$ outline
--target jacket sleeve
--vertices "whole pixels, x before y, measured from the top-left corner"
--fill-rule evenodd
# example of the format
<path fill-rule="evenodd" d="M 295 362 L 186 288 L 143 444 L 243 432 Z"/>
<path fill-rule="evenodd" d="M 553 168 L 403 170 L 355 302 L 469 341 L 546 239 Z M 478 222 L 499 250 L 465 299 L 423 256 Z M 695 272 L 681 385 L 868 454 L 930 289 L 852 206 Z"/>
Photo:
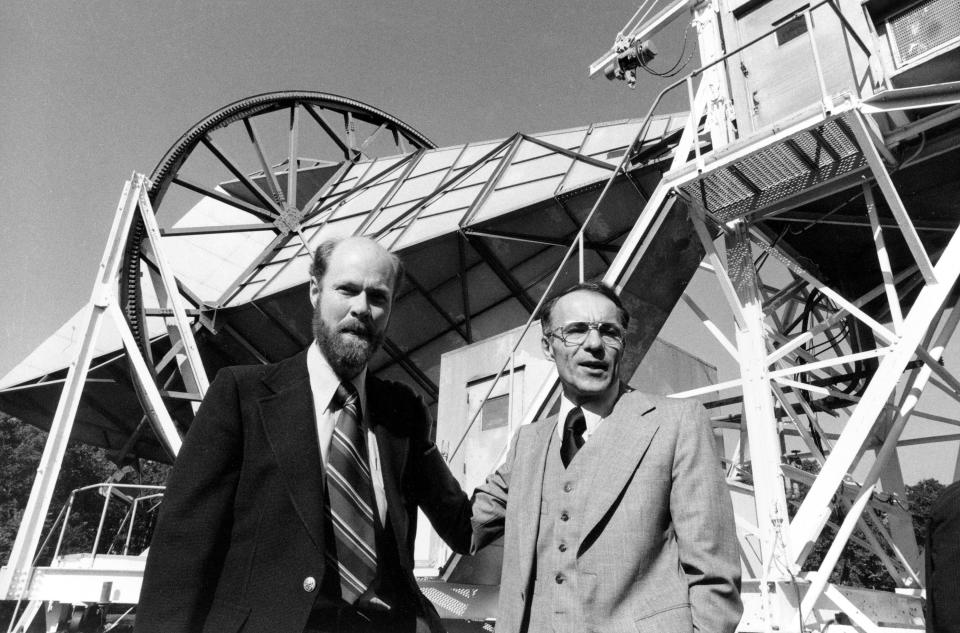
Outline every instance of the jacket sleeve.
<path fill-rule="evenodd" d="M 516 456 L 516 448 L 520 435 L 520 429 L 514 436 L 504 462 L 474 492 L 472 502 L 472 524 L 473 534 L 470 553 L 475 553 L 504 534 L 511 473 Z"/>
<path fill-rule="evenodd" d="M 706 633 L 733 633 L 743 612 L 740 594 L 740 565 L 732 504 L 716 453 L 710 424 L 703 407 L 693 400 L 684 405 L 684 413 L 680 421 L 673 467 L 670 509 L 679 548 L 681 566 L 687 578 L 694 630 Z"/>
<path fill-rule="evenodd" d="M 424 404 L 419 398 L 411 396 L 417 410 L 415 416 L 419 425 L 411 440 L 411 463 L 408 469 L 412 478 L 411 490 L 416 496 L 417 504 L 422 510 L 439 536 L 457 553 L 468 553 L 470 541 L 470 504 L 467 495 L 449 469 L 442 455 L 431 438 L 433 426 L 432 417 Z"/>
<path fill-rule="evenodd" d="M 136 633 L 195 633 L 202 629 L 219 579 L 232 526 L 233 503 L 241 464 L 242 442 L 238 386 L 234 375 L 229 368 L 218 373 L 192 423 L 167 482 L 162 504 L 148 555 L 136 620 Z"/>

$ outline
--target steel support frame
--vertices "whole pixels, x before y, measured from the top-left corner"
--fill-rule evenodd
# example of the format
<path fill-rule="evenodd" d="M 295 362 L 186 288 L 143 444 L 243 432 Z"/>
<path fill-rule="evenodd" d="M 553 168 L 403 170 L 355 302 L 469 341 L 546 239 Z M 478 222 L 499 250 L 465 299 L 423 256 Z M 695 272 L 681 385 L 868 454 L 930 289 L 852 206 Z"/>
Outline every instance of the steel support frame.
<path fill-rule="evenodd" d="M 878 153 L 874 153 L 868 160 L 895 215 L 926 282 L 910 312 L 902 321 L 902 327 L 896 328 L 898 319 L 894 316 L 894 326 L 898 331 L 890 342 L 891 351 L 883 359 L 860 404 L 853 413 L 817 480 L 791 526 L 794 547 L 791 554 L 795 562 L 801 563 L 824 523 L 823 507 L 861 452 L 862 446 L 910 359 L 922 349 L 921 343 L 943 310 L 942 305 L 960 273 L 960 240 L 956 232 L 934 268 L 919 242 L 886 171 L 880 163 Z M 871 154 L 872 144 L 859 119 L 854 131 L 867 154 Z M 899 308 L 891 279 L 885 275 L 884 284 L 894 315 Z M 871 206 L 872 195 L 866 200 L 875 238 L 880 235 Z M 885 258 L 882 240 L 878 239 L 877 246 L 882 272 Z M 922 359 L 930 353 L 920 353 Z"/>
<path fill-rule="evenodd" d="M 738 221 L 726 236 L 726 270 L 721 269 L 716 272 L 728 278 L 736 293 L 737 306 L 743 322 L 736 325 L 737 356 L 740 368 L 744 416 L 750 441 L 753 484 L 761 558 L 761 583 L 789 581 L 791 573 L 786 564 L 787 538 L 785 532 L 788 516 L 784 491 L 785 483 L 781 469 L 781 452 L 777 426 L 769 422 L 775 419 L 771 386 L 774 379 L 769 370 L 764 318 L 757 274 L 754 267 L 749 236 L 745 223 Z M 731 271 L 737 271 L 731 279 Z"/>
<path fill-rule="evenodd" d="M 863 512 L 882 478 L 884 493 L 903 494 L 903 483 L 896 451 L 903 427 L 931 373 L 943 374 L 943 388 L 949 393 L 956 392 L 956 379 L 937 361 L 960 316 L 952 314 L 933 349 L 925 349 L 945 310 L 943 303 L 960 274 L 960 231 L 946 227 L 954 236 L 933 265 L 883 163 L 890 154 L 870 128 L 870 121 L 854 107 L 850 135 L 863 150 L 870 174 L 894 213 L 896 227 L 905 238 L 916 263 L 910 274 L 919 270 L 920 293 L 908 315 L 903 315 L 898 295 L 910 292 L 905 286 L 898 289 L 906 274 L 892 275 L 870 185 L 861 174 L 869 222 L 864 222 L 872 231 L 883 281 L 869 296 L 851 301 L 789 261 L 789 255 L 762 244 L 797 276 L 796 286 L 811 285 L 833 301 L 840 311 L 821 319 L 823 324 L 797 336 L 772 336 L 781 324 L 773 317 L 774 328 L 767 327 L 769 357 L 747 367 L 751 373 L 766 371 L 768 380 L 774 377 L 767 366 L 778 363 L 781 383 L 787 374 L 809 371 L 809 367 L 790 371 L 787 361 L 805 354 L 802 346 L 814 337 L 836 328 L 843 314 L 852 315 L 870 327 L 878 338 L 877 349 L 824 363 L 824 371 L 832 371 L 831 365 L 876 355 L 880 366 L 866 392 L 852 402 L 850 419 L 827 456 L 819 455 L 825 467 L 795 518 L 788 527 L 783 513 L 784 570 L 793 575 L 827 520 L 830 499 L 861 458 L 880 415 L 892 410 L 886 403 L 896 394 L 897 383 L 906 368 L 925 363 L 911 378 L 883 433 L 884 442 L 878 450 L 873 471 L 852 500 L 846 524 L 839 526 L 832 553 L 838 555 L 851 537 L 854 525 L 863 525 Z M 892 530 L 868 534 L 869 543 L 860 541 L 878 553 L 899 586 L 917 586 L 917 547 L 905 514 L 891 507 L 888 513 Z M 827 580 L 832 569 L 830 558 L 812 577 L 813 583 L 801 606 L 791 599 L 789 609 L 776 615 L 778 627 L 796 627 L 798 608 L 806 616 L 825 599 L 845 611 L 863 627 L 877 627 Z M 868 316 L 862 308 L 869 300 L 885 294 L 889 305 L 891 323 L 889 327 Z M 767 442 L 767 449 L 759 445 L 752 429 L 749 436 L 755 476 L 758 456 L 779 461 L 781 447 L 778 441 Z M 707 255 L 720 280 L 720 286 L 728 300 L 735 294 L 715 249 L 706 243 Z M 743 387 L 748 427 L 751 391 L 751 375 L 746 375 L 717 387 Z M 731 301 L 740 346 L 747 317 L 743 305 Z M 688 171 L 676 164 L 666 178 L 678 186 Z M 775 495 L 782 493 L 782 479 L 764 477 L 761 486 L 773 486 Z M 629 239 L 607 277 L 614 278 L 616 265 L 634 246 Z M 733 345 L 718 331 L 712 333 L 729 353 Z M 702 311 L 694 308 L 702 322 L 716 331 L 716 326 Z M 761 427 L 775 430 L 772 408 Z M 814 413 L 801 397 L 800 402 L 814 425 Z M 708 234 L 702 224 L 698 229 L 701 239 Z M 803 426 L 795 415 L 792 421 L 800 431 Z M 893 560 L 882 551 L 885 547 L 894 553 Z M 793 412 L 784 399 L 781 410 Z M 813 447 L 813 439 L 807 434 L 804 442 Z M 777 386 L 771 379 L 766 394 Z M 796 382 L 794 389 L 811 388 Z M 746 450 L 746 445 L 739 447 L 741 459 Z M 770 503 L 757 500 L 758 508 Z M 808 365 L 817 358 L 803 358 Z M 752 526 L 758 536 L 763 529 Z M 767 313 L 774 317 L 775 305 Z M 691 123 L 685 133 L 693 134 Z M 823 442 L 827 436 L 818 429 Z M 777 301 L 792 301 L 788 296 Z"/>
<path fill-rule="evenodd" d="M 161 247 L 161 234 L 146 190 L 141 188 L 139 198 L 140 216 L 146 230 L 150 252 L 158 270 L 150 266 L 150 272 L 160 309 L 168 306 L 173 317 L 165 318 L 172 349 L 180 348 L 181 352 L 176 354 L 178 366 L 186 388 L 196 395 L 199 401 L 203 398 L 209 386 L 209 380 L 205 372 L 203 364 L 183 302 L 174 272 Z"/>
<path fill-rule="evenodd" d="M 801 609 L 805 615 L 811 613 L 822 594 L 830 598 L 837 592 L 826 583 L 830 573 L 879 480 L 883 481 L 884 493 L 903 494 L 903 485 L 899 462 L 895 452 L 900 435 L 921 391 L 932 373 L 947 371 L 936 363 L 960 316 L 955 306 L 933 349 L 926 351 L 926 339 L 931 338 L 944 311 L 942 303 L 955 283 L 960 269 L 956 260 L 960 255 L 956 233 L 935 267 L 927 272 L 938 281 L 925 287 L 906 320 L 901 317 L 895 282 L 886 264 L 885 248 L 873 207 L 869 187 L 864 185 L 867 207 L 884 284 L 873 294 L 887 293 L 895 336 L 881 361 L 879 371 L 852 416 L 809 495 L 791 525 L 794 562 L 799 564 L 805 551 L 798 543 L 809 546 L 819 533 L 827 514 L 824 510 L 838 483 L 843 480 L 864 451 L 869 433 L 878 434 L 876 420 L 887 415 L 891 408 L 885 403 L 894 395 L 898 379 L 914 355 L 926 364 L 908 380 L 898 413 L 886 427 L 878 429 L 884 440 L 874 464 L 835 539 L 827 558 L 814 575 Z M 909 516 L 893 507 L 888 511 L 891 533 L 881 530 L 881 535 L 905 571 L 903 575 L 890 571 L 900 586 L 917 586 L 918 555 Z M 885 560 L 884 553 L 875 545 L 873 549 Z M 927 255 L 923 251 L 917 259 L 919 265 Z"/>
<path fill-rule="evenodd" d="M 760 293 L 746 293 L 731 282 L 705 227 L 695 220 L 709 260 L 732 310 L 737 338 L 736 349 L 708 315 L 686 296 L 687 304 L 729 354 L 741 362 L 742 377 L 712 389 L 742 387 L 746 422 L 740 428 L 750 427 L 751 411 L 769 401 L 771 389 L 793 425 L 823 468 L 819 476 L 810 475 L 813 486 L 785 534 L 786 569 L 794 573 L 827 521 L 829 505 L 837 490 L 852 487 L 850 473 L 878 432 L 881 441 L 873 467 L 864 482 L 855 486 L 846 519 L 840 527 L 829 556 L 838 555 L 848 541 L 857 541 L 878 553 L 899 586 L 916 586 L 916 544 L 906 514 L 889 505 L 890 531 L 866 532 L 866 542 L 852 536 L 853 526 L 876 518 L 874 509 L 864 516 L 863 509 L 878 503 L 874 491 L 881 480 L 885 497 L 903 495 L 903 482 L 895 447 L 906 445 L 899 437 L 925 385 L 941 374 L 940 388 L 952 396 L 958 392 L 956 378 L 937 362 L 960 317 L 960 306 L 954 306 L 936 338 L 938 326 L 948 310 L 943 304 L 960 275 L 960 231 L 955 224 L 939 228 L 953 236 L 934 264 L 923 246 L 912 221 L 886 168 L 895 159 L 875 130 L 867 113 L 897 114 L 904 108 L 956 104 L 957 85 L 949 86 L 949 94 L 911 94 L 901 103 L 888 104 L 878 97 L 834 107 L 824 84 L 812 26 L 811 7 L 798 12 L 808 26 L 821 90 L 821 118 L 851 109 L 849 137 L 860 147 L 868 165 L 855 176 L 861 179 L 868 212 L 862 224 L 872 232 L 883 282 L 869 296 L 850 301 L 805 270 L 787 293 L 772 300 L 766 314 L 754 315 L 750 301 L 730 300 L 740 298 L 758 299 Z M 834 446 L 826 445 L 827 435 L 817 428 L 824 451 L 812 435 L 816 414 L 803 397 L 799 399 L 801 413 L 809 418 L 810 432 L 788 401 L 789 391 L 776 384 L 797 373 L 815 377 L 809 366 L 819 360 L 804 349 L 815 337 L 828 338 L 851 316 L 870 326 L 878 340 L 875 349 L 860 353 L 843 353 L 833 342 L 831 355 L 847 357 L 824 362 L 819 370 L 831 377 L 842 373 L 852 378 L 863 372 L 840 363 L 876 356 L 878 367 L 861 398 L 852 398 L 848 419 Z M 789 606 L 776 622 L 766 619 L 765 629 L 797 630 L 799 608 L 805 616 L 817 608 L 840 608 L 862 630 L 879 631 L 880 625 L 826 579 L 832 570 L 829 558 L 814 574 L 801 606 L 799 593 L 786 596 Z M 703 81 L 693 102 L 689 120 L 665 179 L 678 188 L 692 171 L 715 169 L 757 150 L 756 146 L 713 157 L 713 164 L 704 164 L 703 156 L 687 161 L 699 128 L 699 115 L 703 110 Z M 743 458 L 749 437 L 756 486 L 782 490 L 780 478 L 758 477 L 758 461 L 779 461 L 782 449 L 778 441 L 762 441 L 785 431 L 771 406 L 763 417 L 753 416 L 763 433 L 758 437 L 751 427 L 733 461 Z M 777 319 L 777 304 L 803 303 L 802 286 L 818 289 L 834 303 L 834 315 L 814 309 L 816 325 L 799 333 L 781 330 L 794 319 Z M 661 205 L 662 200 L 652 200 L 605 277 L 614 282 L 622 281 L 642 254 L 641 222 Z M 913 269 L 892 275 L 882 229 L 898 228 L 916 263 Z M 892 131 L 885 138 L 892 145 L 959 116 L 956 105 L 918 125 Z M 863 309 L 867 302 L 885 294 L 889 308 L 889 325 L 868 316 Z M 894 214 L 895 224 L 879 220 L 869 176 Z M 744 364 L 740 354 L 753 334 L 767 343 L 766 351 Z M 921 289 L 908 314 L 904 314 L 899 298 L 913 293 L 912 283 Z M 789 256 L 764 244 L 796 274 Z M 612 51 L 591 66 L 594 74 L 616 54 Z M 795 396 L 814 385 L 798 383 L 791 386 Z M 770 142 L 793 135 L 790 129 L 771 136 Z M 677 2 L 669 6 L 673 19 L 685 3 Z M 829 3 L 832 9 L 850 30 L 836 3 Z M 742 226 L 725 227 L 725 231 L 742 235 Z M 758 536 L 763 529 L 750 525 L 749 532 Z M 808 128 L 810 121 L 802 121 L 794 129 Z M 750 522 L 738 516 L 740 529 Z M 728 247 L 740 240 L 728 236 Z M 887 623 L 882 630 L 891 630 L 898 625 Z M 878 551 L 889 546 L 893 556 Z M 906 369 L 912 370 L 904 383 L 903 376 Z M 754 490 L 758 498 L 768 491 Z M 897 399 L 898 382 L 904 386 Z M 860 47 L 870 54 L 858 37 Z"/>
<path fill-rule="evenodd" d="M 838 363 L 845 360 L 873 355 L 882 357 L 884 363 L 888 356 L 896 351 L 896 347 L 892 345 L 888 347 L 880 346 L 875 350 L 863 352 L 845 357 L 840 357 L 832 360 Z M 779 336 L 777 341 L 782 345 L 775 353 L 771 355 L 771 359 L 783 356 L 783 350 L 794 351 L 792 347 L 797 344 Z M 858 300 L 854 301 L 851 305 L 861 305 L 871 297 L 883 294 L 885 288 L 881 287 Z M 792 371 L 805 371 L 813 367 L 812 358 L 805 358 L 806 364 Z M 923 353 L 923 346 L 914 351 L 918 356 L 923 355 L 935 356 L 936 350 Z M 923 331 L 929 334 L 930 330 L 934 325 L 938 312 Z M 809 336 L 805 333 L 792 340 L 797 341 L 804 341 L 809 340 Z M 779 374 L 787 370 L 783 370 L 774 373 Z M 916 363 L 920 361 L 912 361 Z M 865 396 L 862 400 L 866 400 Z"/>
<path fill-rule="evenodd" d="M 119 333 L 126 353 L 133 367 L 132 376 L 147 417 L 160 441 L 173 457 L 179 451 L 181 440 L 146 361 L 141 352 L 120 307 L 119 284 L 127 235 L 138 216 L 144 222 L 151 242 L 152 254 L 158 269 L 158 294 L 165 295 L 171 316 L 167 320 L 171 329 L 175 331 L 182 358 L 180 367 L 186 383 L 196 388 L 202 397 L 208 383 L 177 283 L 160 243 L 160 233 L 147 194 L 149 180 L 142 174 L 134 173 L 124 186 L 84 318 L 80 343 L 71 361 L 33 485 L 7 565 L 0 570 L 0 598 L 21 601 L 29 596 L 34 577 L 37 549 L 86 382 L 105 321 L 110 321 Z M 28 611 L 35 614 L 37 610 L 31 607 Z"/>
<path fill-rule="evenodd" d="M 742 378 L 712 388 L 741 386 L 744 392 L 744 406 L 750 440 L 750 449 L 758 511 L 769 504 L 759 501 L 771 484 L 776 494 L 782 492 L 782 482 L 774 478 L 759 476 L 758 458 L 780 457 L 781 447 L 777 441 L 768 441 L 764 450 L 763 437 L 750 427 L 751 410 L 758 407 L 751 397 L 753 374 L 764 371 L 785 412 L 790 412 L 794 424 L 803 436 L 804 428 L 772 380 L 778 377 L 818 369 L 823 369 L 859 358 L 879 356 L 880 369 L 858 405 L 828 458 L 818 457 L 829 464 L 814 481 L 815 485 L 797 516 L 790 525 L 785 543 L 793 546 L 786 566 L 795 571 L 802 558 L 795 553 L 800 549 L 793 539 L 806 538 L 809 545 L 818 535 L 829 514 L 829 501 L 863 452 L 877 416 L 890 409 L 885 403 L 895 394 L 897 381 L 913 357 L 925 362 L 909 382 L 899 407 L 899 414 L 884 433 L 885 441 L 877 456 L 874 467 L 853 501 L 845 523 L 839 527 L 831 555 L 812 577 L 812 586 L 807 590 L 802 609 L 804 614 L 810 614 L 823 594 L 829 601 L 836 591 L 826 584 L 833 565 L 857 525 L 862 523 L 862 512 L 870 500 L 880 478 L 885 477 L 884 493 L 902 492 L 902 478 L 895 452 L 900 435 L 919 394 L 934 371 L 934 363 L 941 357 L 943 347 L 960 319 L 960 310 L 954 309 L 931 350 L 925 349 L 946 309 L 941 305 L 960 274 L 960 232 L 957 232 L 931 271 L 938 281 L 923 288 L 910 313 L 902 320 L 894 318 L 894 333 L 869 318 L 862 319 L 889 339 L 889 344 L 878 342 L 878 348 L 844 356 L 837 350 L 837 357 L 818 362 L 815 357 L 805 357 L 801 344 L 812 340 L 810 329 L 789 339 L 768 326 L 765 334 L 770 337 L 769 357 L 742 366 Z M 871 549 L 878 553 L 900 586 L 916 586 L 916 545 L 911 531 L 899 524 L 903 518 L 890 511 L 892 533 L 881 532 L 880 536 L 898 560 L 892 561 L 886 557 L 876 537 L 870 532 Z M 858 309 L 871 298 L 886 294 L 894 314 L 900 308 L 895 285 L 897 281 L 884 265 L 884 243 L 870 209 L 875 244 L 884 282 L 870 294 L 857 300 L 843 300 L 840 313 L 865 315 Z M 727 237 L 727 267 L 735 267 L 740 277 L 744 276 L 744 262 L 749 263 L 748 256 L 731 254 L 741 247 L 737 241 Z M 730 304 L 737 333 L 738 352 L 742 347 L 743 326 L 748 320 L 749 304 Z M 724 290 L 738 286 L 730 281 L 712 245 L 705 244 L 708 256 Z M 717 327 L 697 306 L 691 305 L 697 315 L 729 352 L 730 344 L 722 335 L 712 331 Z M 777 302 L 782 307 L 787 301 L 802 301 L 804 297 L 795 284 Z M 780 626 L 798 622 L 794 605 L 778 618 Z M 771 411 L 760 426 L 762 430 L 775 433 L 774 416 Z M 822 511 L 815 519 L 821 524 L 813 526 L 803 513 L 803 508 Z M 805 282 L 823 291 L 826 286 L 805 272 Z M 785 362 L 798 357 L 804 365 L 791 368 Z M 737 222 L 733 227 L 727 226 L 729 233 L 744 233 Z M 701 238 L 710 234 L 695 220 Z M 836 471 L 832 485 L 826 485 L 831 473 L 829 466 Z M 836 318 L 824 314 L 824 323 L 836 323 Z M 772 362 L 782 367 L 775 371 L 764 369 Z M 822 333 L 829 328 L 816 325 L 812 331 Z M 844 467 L 840 471 L 836 465 L 845 454 Z M 777 306 L 772 306 L 767 315 L 776 323 L 773 313 Z M 753 526 L 758 536 L 762 531 L 762 527 Z M 808 446 L 813 446 L 809 437 L 803 437 Z M 766 557 L 761 536 L 761 555 Z M 791 264 L 781 252 L 781 261 Z M 947 371 L 938 364 L 935 371 Z M 758 389 L 762 393 L 766 388 L 761 384 Z M 729 301 L 732 293 L 724 292 Z M 773 579 L 765 575 L 764 581 Z"/>
<path fill-rule="evenodd" d="M 827 588 L 829 578 L 846 542 L 876 489 L 879 480 L 895 452 L 902 432 L 932 372 L 930 365 L 923 365 L 909 380 L 906 390 L 874 463 L 861 485 L 861 490 L 848 512 L 819 568 L 811 577 L 812 582 L 802 602 L 801 613 L 810 613 L 814 605 Z M 960 318 L 960 310 L 954 305 L 947 323 L 935 344 L 933 354 L 939 359 Z M 950 244 L 959 248 L 953 253 L 955 269 L 960 273 L 960 230 Z M 810 494 L 822 478 L 818 478 L 811 489 Z M 844 441 L 845 431 L 840 438 L 840 442 Z M 941 308 L 935 317 L 942 315 Z M 838 442 L 835 452 L 841 449 Z M 909 561 L 901 560 L 904 565 Z M 895 553 L 901 554 L 895 547 Z M 799 512 L 795 522 L 799 520 Z"/>

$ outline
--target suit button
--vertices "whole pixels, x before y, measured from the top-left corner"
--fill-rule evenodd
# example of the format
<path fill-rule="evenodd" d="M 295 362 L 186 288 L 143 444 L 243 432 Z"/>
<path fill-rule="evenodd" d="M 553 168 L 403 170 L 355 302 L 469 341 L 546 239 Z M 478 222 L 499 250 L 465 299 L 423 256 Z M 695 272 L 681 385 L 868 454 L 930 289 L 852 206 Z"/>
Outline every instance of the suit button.
<path fill-rule="evenodd" d="M 565 543 L 561 543 L 558 548 L 560 552 L 564 552 L 567 550 L 567 546 Z"/>
<path fill-rule="evenodd" d="M 568 521 L 569 517 L 569 516 L 568 512 L 564 511 L 563 511 L 560 516 L 561 521 L 565 521 L 564 522 Z"/>
<path fill-rule="evenodd" d="M 573 488 L 572 484 L 568 482 L 564 485 L 563 490 L 566 492 L 571 492 Z"/>
<path fill-rule="evenodd" d="M 565 579 L 563 575 L 563 574 L 558 573 L 555 578 L 555 580 L 557 584 L 561 584 L 563 583 Z"/>
<path fill-rule="evenodd" d="M 316 581 L 314 577 L 308 575 L 303 581 L 302 586 L 304 591 L 309 593 L 312 592 L 316 589 Z"/>

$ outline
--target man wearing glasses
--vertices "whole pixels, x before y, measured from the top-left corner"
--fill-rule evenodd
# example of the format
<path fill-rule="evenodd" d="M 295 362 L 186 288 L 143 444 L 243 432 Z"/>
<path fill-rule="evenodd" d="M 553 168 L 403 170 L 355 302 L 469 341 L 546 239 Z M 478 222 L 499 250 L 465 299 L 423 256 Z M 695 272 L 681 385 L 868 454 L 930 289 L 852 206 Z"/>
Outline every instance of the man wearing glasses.
<path fill-rule="evenodd" d="M 601 283 L 581 283 L 546 302 L 541 314 L 543 352 L 556 364 L 562 388 L 559 414 L 520 429 L 502 466 L 476 491 L 473 502 L 474 551 L 503 535 L 504 553 L 496 633 L 558 631 L 717 633 L 733 632 L 741 615 L 739 558 L 731 502 L 714 447 L 711 429 L 702 406 L 692 401 L 673 400 L 632 390 L 620 381 L 620 366 L 629 316 L 615 292 Z"/>

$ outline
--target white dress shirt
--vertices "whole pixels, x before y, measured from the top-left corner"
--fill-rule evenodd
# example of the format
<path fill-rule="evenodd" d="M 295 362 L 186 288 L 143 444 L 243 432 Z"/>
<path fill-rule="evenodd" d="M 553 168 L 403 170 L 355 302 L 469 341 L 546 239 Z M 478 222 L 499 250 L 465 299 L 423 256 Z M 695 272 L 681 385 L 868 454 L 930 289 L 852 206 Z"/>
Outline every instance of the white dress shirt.
<path fill-rule="evenodd" d="M 562 440 L 564 426 L 568 413 L 577 406 L 569 400 L 562 393 L 560 401 L 560 406 L 557 423 L 557 432 L 558 436 Z M 599 415 L 581 407 L 586 423 L 586 429 L 583 434 L 584 443 L 594 433 L 604 419 Z"/>
<path fill-rule="evenodd" d="M 340 410 L 331 408 L 332 400 L 341 381 L 334 372 L 320 350 L 315 340 L 307 352 L 307 366 L 314 406 L 320 453 L 324 468 L 327 463 L 330 444 Z M 361 414 L 361 427 L 366 431 L 368 458 L 374 490 L 375 498 L 381 525 L 385 525 L 387 506 L 382 471 L 376 438 L 368 422 L 368 412 L 365 387 L 366 367 L 350 381 L 357 390 Z"/>

